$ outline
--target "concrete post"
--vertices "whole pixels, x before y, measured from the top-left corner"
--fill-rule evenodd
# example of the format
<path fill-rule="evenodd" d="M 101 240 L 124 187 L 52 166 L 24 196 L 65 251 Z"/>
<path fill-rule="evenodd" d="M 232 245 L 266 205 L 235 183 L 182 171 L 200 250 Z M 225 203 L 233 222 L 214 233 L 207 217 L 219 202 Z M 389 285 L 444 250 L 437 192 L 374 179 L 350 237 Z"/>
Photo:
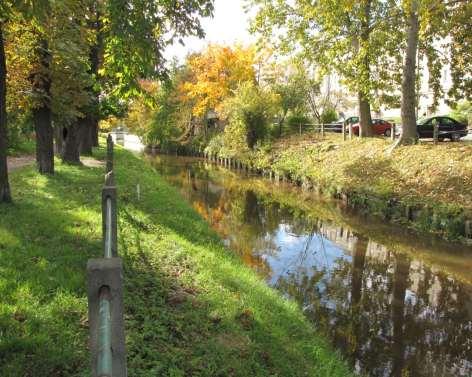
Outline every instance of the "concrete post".
<path fill-rule="evenodd" d="M 108 259 L 90 259 L 87 264 L 88 300 L 88 313 L 90 334 L 89 345 L 91 354 L 92 372 L 92 377 L 100 377 L 97 372 L 99 348 L 98 350 L 99 340 L 99 323 L 100 293 L 103 287 L 108 287 L 110 304 L 111 324 L 112 375 L 114 377 L 127 377 L 124 323 L 123 314 L 123 271 L 121 258 L 110 258 Z"/>
<path fill-rule="evenodd" d="M 346 125 L 344 121 L 342 124 L 342 129 L 343 141 L 346 141 Z"/>
<path fill-rule="evenodd" d="M 114 145 L 113 140 L 111 134 L 108 134 L 107 141 L 107 146 L 106 165 L 106 173 L 108 173 L 112 171 L 113 169 L 113 151 Z"/>
<path fill-rule="evenodd" d="M 113 180 L 113 172 L 107 174 L 107 181 L 102 190 L 102 224 L 103 246 L 103 250 L 107 251 L 107 247 L 109 247 L 111 251 L 111 256 L 116 257 L 118 256 L 117 243 L 117 190 Z M 107 226 L 110 226 L 110 234 L 107 233 Z"/>
<path fill-rule="evenodd" d="M 352 140 L 353 136 L 353 130 L 351 122 L 348 127 L 349 127 L 349 140 Z"/>
<path fill-rule="evenodd" d="M 434 122 L 433 125 L 433 138 L 434 144 L 437 144 L 438 142 L 439 126 L 437 122 Z"/>
<path fill-rule="evenodd" d="M 324 128 L 324 123 L 322 123 L 321 126 L 321 138 L 324 138 L 325 129 Z"/>
<path fill-rule="evenodd" d="M 391 140 L 393 141 L 395 140 L 396 126 L 396 125 L 393 121 L 391 129 Z"/>

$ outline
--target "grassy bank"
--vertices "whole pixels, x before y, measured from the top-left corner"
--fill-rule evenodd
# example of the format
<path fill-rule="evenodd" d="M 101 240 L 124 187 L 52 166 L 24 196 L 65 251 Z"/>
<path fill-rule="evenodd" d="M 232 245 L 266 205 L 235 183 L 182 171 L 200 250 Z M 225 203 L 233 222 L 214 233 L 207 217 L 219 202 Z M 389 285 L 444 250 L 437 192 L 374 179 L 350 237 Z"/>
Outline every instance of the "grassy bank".
<path fill-rule="evenodd" d="M 242 156 L 222 156 L 236 158 L 261 170 L 271 170 L 276 174 L 333 196 L 344 198 L 351 205 L 390 220 L 407 224 L 419 230 L 435 233 L 450 239 L 465 239 L 465 221 L 472 219 L 472 144 L 440 142 L 437 146 L 427 142 L 413 146 L 397 148 L 391 153 L 386 153 L 392 142 L 380 138 L 343 141 L 340 135 L 329 134 L 323 141 L 311 133 L 284 139 Z"/>
<path fill-rule="evenodd" d="M 120 215 L 119 248 L 125 264 L 125 302 L 129 376 L 347 376 L 351 373 L 304 318 L 299 308 L 268 287 L 226 249 L 204 221 L 146 164 L 126 151 L 116 150 L 116 160 Z M 0 368 L 0 376 L 88 376 L 87 325 L 87 310 L 85 268 L 87 259 L 101 255 L 100 228 L 100 189 L 103 178 L 103 168 L 75 167 L 58 164 L 55 177 L 41 177 L 31 167 L 12 172 L 11 179 L 15 204 L 0 207 Z M 135 192 L 137 182 L 141 187 L 141 199 L 137 200 Z M 103 149 L 94 154 L 99 159 L 103 159 Z"/>

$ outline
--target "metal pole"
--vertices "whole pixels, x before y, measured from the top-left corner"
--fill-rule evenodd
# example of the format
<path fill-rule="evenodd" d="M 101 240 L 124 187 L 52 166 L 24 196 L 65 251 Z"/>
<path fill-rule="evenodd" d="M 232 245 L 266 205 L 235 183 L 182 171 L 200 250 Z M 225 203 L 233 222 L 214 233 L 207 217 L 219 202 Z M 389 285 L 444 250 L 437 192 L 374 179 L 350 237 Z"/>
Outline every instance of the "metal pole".
<path fill-rule="evenodd" d="M 97 369 L 97 377 L 112 377 L 112 353 L 111 334 L 112 330 L 111 321 L 111 296 L 109 287 L 105 286 L 101 286 L 99 293 L 99 312 L 98 335 L 98 346 Z"/>
<path fill-rule="evenodd" d="M 111 258 L 112 256 L 112 232 L 111 228 L 112 216 L 112 207 L 111 198 L 107 196 L 106 201 L 106 220 L 105 241 L 105 258 Z"/>

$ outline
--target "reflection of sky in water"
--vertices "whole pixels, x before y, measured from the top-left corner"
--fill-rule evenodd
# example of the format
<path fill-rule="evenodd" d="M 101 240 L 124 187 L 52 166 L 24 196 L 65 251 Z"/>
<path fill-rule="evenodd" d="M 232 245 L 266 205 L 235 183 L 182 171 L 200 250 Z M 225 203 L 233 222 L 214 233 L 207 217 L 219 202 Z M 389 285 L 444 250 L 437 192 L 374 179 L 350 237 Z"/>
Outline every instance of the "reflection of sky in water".
<path fill-rule="evenodd" d="M 392 251 L 388 246 L 369 239 L 363 234 L 321 218 L 314 222 L 300 214 L 294 215 L 289 208 L 281 208 L 280 204 L 262 200 L 265 196 L 248 189 L 235 190 L 223 180 L 210 181 L 206 170 L 198 183 L 190 178 L 187 170 L 174 167 L 170 175 L 174 183 L 184 188 L 183 193 L 187 199 L 208 211 L 211 223 L 224 239 L 225 245 L 240 253 L 246 263 L 264 275 L 269 284 L 300 303 L 308 317 L 323 328 L 337 346 L 345 353 L 354 369 L 375 376 L 471 376 L 472 366 L 470 350 L 472 325 L 471 288 L 438 269 L 429 267 L 422 259 Z M 314 223 L 320 229 L 316 232 L 311 232 Z"/>
<path fill-rule="evenodd" d="M 337 268 L 339 259 L 343 259 L 350 262 L 352 258 L 347 251 L 335 243 L 325 238 L 318 233 L 311 234 L 295 234 L 289 224 L 280 224 L 273 240 L 279 251 L 277 255 L 265 254 L 262 255 L 269 265 L 272 272 L 272 275 L 268 281 L 271 286 L 276 285 L 280 277 L 284 277 L 291 275 L 300 278 L 304 276 L 310 278 L 314 275 L 316 271 L 325 271 L 327 275 L 325 278 L 329 278 L 329 273 Z M 322 285 L 317 288 L 323 290 Z"/>

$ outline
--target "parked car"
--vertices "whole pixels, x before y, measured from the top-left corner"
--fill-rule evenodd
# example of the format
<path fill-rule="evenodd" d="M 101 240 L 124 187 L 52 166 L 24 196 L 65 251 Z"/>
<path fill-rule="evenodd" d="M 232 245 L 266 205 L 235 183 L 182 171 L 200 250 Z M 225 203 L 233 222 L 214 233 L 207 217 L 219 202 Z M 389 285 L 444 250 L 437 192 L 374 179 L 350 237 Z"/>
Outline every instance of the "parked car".
<path fill-rule="evenodd" d="M 359 117 L 357 116 L 352 116 L 345 119 L 340 119 L 335 122 L 330 123 L 325 125 L 325 129 L 326 131 L 337 132 L 341 133 L 343 124 L 344 122 L 348 127 L 350 123 L 351 124 L 355 124 L 359 122 Z"/>
<path fill-rule="evenodd" d="M 457 121 L 452 118 L 445 116 L 436 116 L 432 117 L 428 117 L 418 120 L 417 125 L 417 134 L 418 138 L 433 138 L 433 125 L 436 121 L 438 125 L 438 140 L 449 139 L 452 141 L 459 141 L 461 137 L 466 136 L 468 132 L 467 129 L 467 125 L 461 123 Z"/>
<path fill-rule="evenodd" d="M 392 124 L 389 122 L 382 119 L 374 118 L 373 120 L 372 118 L 372 123 L 373 131 L 375 135 L 383 135 L 389 137 L 391 136 L 392 128 Z M 353 125 L 353 132 L 355 135 L 359 135 L 360 124 L 358 123 L 357 123 Z"/>

